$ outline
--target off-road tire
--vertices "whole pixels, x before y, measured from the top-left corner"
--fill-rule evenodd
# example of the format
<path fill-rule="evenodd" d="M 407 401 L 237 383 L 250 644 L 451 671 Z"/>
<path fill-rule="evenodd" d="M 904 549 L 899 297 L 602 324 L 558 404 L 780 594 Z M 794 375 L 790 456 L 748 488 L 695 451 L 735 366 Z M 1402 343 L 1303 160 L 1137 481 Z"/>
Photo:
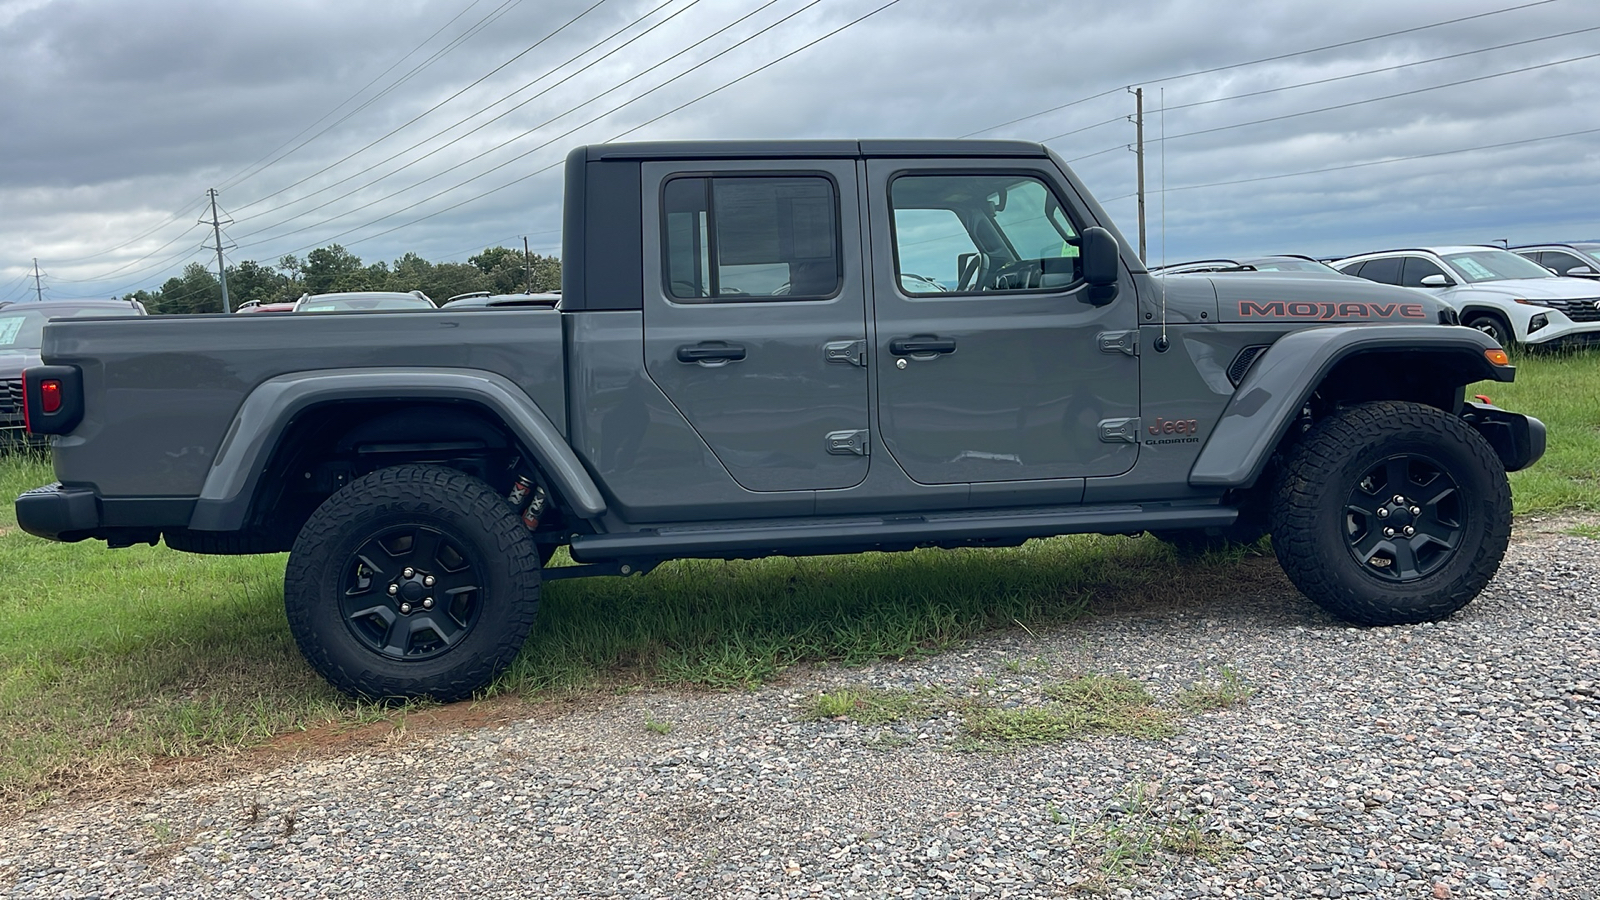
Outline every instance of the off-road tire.
<path fill-rule="evenodd" d="M 429 697 L 444 703 L 465 698 L 490 683 L 517 655 L 534 622 L 541 586 L 540 553 L 528 530 L 499 494 L 478 478 L 442 466 L 400 465 L 358 478 L 327 499 L 312 515 L 296 538 L 285 573 L 285 605 L 291 631 L 306 660 L 338 690 L 368 699 Z M 416 596 L 414 609 L 402 616 L 399 605 L 422 579 L 436 570 L 439 585 L 459 593 L 451 600 L 429 597 L 430 609 L 424 613 Z M 366 569 L 364 561 L 386 542 L 405 551 L 377 559 L 378 569 Z M 400 581 L 404 591 L 389 597 L 387 585 Z M 372 613 L 363 616 L 352 608 L 370 605 Z M 406 566 L 414 566 L 414 578 L 401 578 Z"/>
<path fill-rule="evenodd" d="M 1314 425 L 1290 454 L 1279 474 L 1271 516 L 1272 545 L 1284 571 L 1302 593 L 1335 617 L 1366 625 L 1397 625 L 1445 619 L 1472 601 L 1496 572 L 1508 545 L 1511 523 L 1511 494 L 1503 466 L 1487 442 L 1467 423 L 1436 408 L 1411 402 L 1381 401 L 1346 407 Z M 1404 540 L 1408 548 L 1420 543 L 1423 553 L 1378 551 L 1364 564 L 1358 557 L 1372 539 L 1383 545 L 1382 528 L 1398 524 L 1415 525 L 1419 533 L 1441 531 L 1455 534 L 1453 550 L 1424 536 L 1423 541 Z M 1408 473 L 1385 481 L 1374 500 L 1441 494 L 1442 500 L 1414 500 L 1423 513 L 1412 519 L 1409 499 L 1404 511 L 1395 506 L 1385 524 L 1356 508 L 1377 508 L 1364 499 L 1379 471 Z M 1415 577 L 1400 578 L 1408 563 Z"/>

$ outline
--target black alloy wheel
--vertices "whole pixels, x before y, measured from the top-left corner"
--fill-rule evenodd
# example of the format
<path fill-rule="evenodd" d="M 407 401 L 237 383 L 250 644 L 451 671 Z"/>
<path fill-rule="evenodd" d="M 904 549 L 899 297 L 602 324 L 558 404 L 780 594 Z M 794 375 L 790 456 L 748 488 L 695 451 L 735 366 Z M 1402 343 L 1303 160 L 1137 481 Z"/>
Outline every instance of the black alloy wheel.
<path fill-rule="evenodd" d="M 340 601 L 340 613 L 353 636 L 369 650 L 395 660 L 419 661 L 434 658 L 459 644 L 479 622 L 482 606 L 483 582 L 472 557 L 473 553 L 432 526 L 411 524 L 386 529 L 366 540 L 347 560 L 345 581 Z"/>
<path fill-rule="evenodd" d="M 1462 543 L 1468 514 L 1458 486 L 1445 467 L 1425 454 L 1414 453 L 1394 455 L 1376 464 L 1357 481 L 1346 504 L 1345 532 L 1350 552 L 1367 573 L 1388 582 L 1405 583 L 1429 576 L 1443 567 Z"/>

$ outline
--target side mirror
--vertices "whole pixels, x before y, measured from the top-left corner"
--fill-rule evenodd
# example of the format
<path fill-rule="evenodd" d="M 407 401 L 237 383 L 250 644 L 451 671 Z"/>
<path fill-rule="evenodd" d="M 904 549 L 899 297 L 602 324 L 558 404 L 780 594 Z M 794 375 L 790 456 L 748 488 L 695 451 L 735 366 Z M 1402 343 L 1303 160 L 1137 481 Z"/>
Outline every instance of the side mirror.
<path fill-rule="evenodd" d="M 1083 276 L 1088 285 L 1086 301 L 1098 307 L 1111 303 L 1117 297 L 1120 268 L 1120 255 L 1117 239 L 1106 229 L 1099 226 L 1086 228 L 1081 237 L 1080 256 Z"/>
<path fill-rule="evenodd" d="M 1594 268 L 1586 265 L 1572 267 L 1565 273 L 1569 277 L 1582 277 L 1593 278 L 1600 277 L 1600 273 L 1597 273 Z"/>
<path fill-rule="evenodd" d="M 1450 279 L 1445 275 L 1441 274 L 1431 274 L 1420 279 L 1420 284 L 1425 287 L 1446 287 L 1453 286 L 1455 282 Z"/>

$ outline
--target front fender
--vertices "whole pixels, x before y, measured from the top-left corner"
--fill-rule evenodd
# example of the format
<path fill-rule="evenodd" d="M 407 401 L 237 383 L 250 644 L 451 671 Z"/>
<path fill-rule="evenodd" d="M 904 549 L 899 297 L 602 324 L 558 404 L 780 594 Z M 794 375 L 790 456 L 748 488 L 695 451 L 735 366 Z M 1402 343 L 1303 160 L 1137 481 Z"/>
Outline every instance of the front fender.
<path fill-rule="evenodd" d="M 1273 452 L 1312 395 L 1337 364 L 1353 355 L 1372 352 L 1403 352 L 1417 364 L 1452 371 L 1460 385 L 1482 380 L 1514 381 L 1515 367 L 1491 363 L 1484 352 L 1500 348 L 1490 337 L 1476 330 L 1458 327 L 1419 325 L 1352 325 L 1309 328 L 1286 335 L 1265 352 L 1235 392 L 1191 470 L 1188 483 L 1197 486 L 1239 488 L 1253 486 Z"/>
<path fill-rule="evenodd" d="M 306 371 L 269 379 L 254 389 L 240 407 L 225 437 L 190 518 L 189 528 L 206 531 L 231 531 L 243 528 L 254 492 L 286 427 L 299 412 L 328 401 L 371 399 L 443 399 L 476 402 L 498 416 L 535 457 L 540 466 L 579 515 L 592 519 L 606 509 L 600 492 L 559 431 L 534 401 L 518 385 L 497 374 L 481 370 L 442 368 L 369 368 Z"/>

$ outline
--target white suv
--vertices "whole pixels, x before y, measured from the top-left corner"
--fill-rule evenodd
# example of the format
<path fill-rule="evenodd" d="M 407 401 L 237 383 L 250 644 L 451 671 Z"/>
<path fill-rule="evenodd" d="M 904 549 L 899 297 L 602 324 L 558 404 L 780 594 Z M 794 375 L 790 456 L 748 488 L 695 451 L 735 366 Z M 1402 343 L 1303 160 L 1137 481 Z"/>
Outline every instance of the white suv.
<path fill-rule="evenodd" d="M 1545 346 L 1561 344 L 1600 342 L 1600 284 L 1579 278 L 1558 277 L 1546 268 L 1506 250 L 1485 246 L 1451 246 L 1397 250 L 1355 256 L 1332 263 L 1334 269 L 1369 280 L 1426 291 L 1458 310 L 1463 324 L 1487 333 L 1505 347 L 1514 343 Z"/>

